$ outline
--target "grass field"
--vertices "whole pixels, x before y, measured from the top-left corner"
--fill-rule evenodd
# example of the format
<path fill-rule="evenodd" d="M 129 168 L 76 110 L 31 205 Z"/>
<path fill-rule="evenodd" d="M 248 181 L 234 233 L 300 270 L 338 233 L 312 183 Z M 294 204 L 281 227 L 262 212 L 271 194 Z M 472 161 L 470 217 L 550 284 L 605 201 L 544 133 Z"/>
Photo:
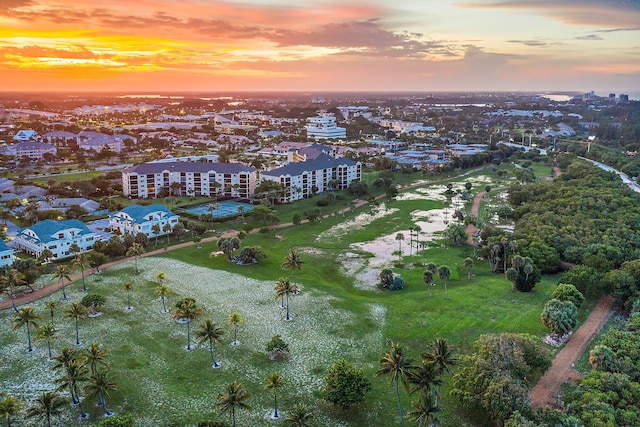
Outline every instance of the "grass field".
<path fill-rule="evenodd" d="M 141 426 L 194 426 L 199 420 L 216 418 L 211 406 L 224 384 L 237 379 L 251 392 L 253 412 L 239 412 L 239 425 L 266 426 L 275 424 L 269 417 L 273 397 L 261 388 L 268 373 L 278 371 L 287 384 L 280 392 L 280 406 L 284 412 L 298 401 L 307 404 L 315 414 L 318 426 L 400 426 L 394 392 L 387 379 L 374 377 L 380 355 L 394 340 L 407 347 L 408 353 L 415 361 L 435 338 L 445 337 L 459 354 L 469 352 L 480 334 L 496 332 L 522 332 L 540 336 L 547 333 L 539 318 L 545 302 L 549 299 L 557 277 L 544 278 L 531 293 L 512 293 L 504 276 L 490 273 L 486 261 L 477 260 L 470 282 L 462 269 L 463 259 L 472 254 L 470 246 L 449 247 L 436 240 L 424 254 L 426 261 L 449 265 L 453 274 L 448 282 L 449 300 L 445 300 L 442 280 L 438 280 L 430 298 L 422 281 L 422 252 L 403 255 L 402 266 L 392 268 L 405 279 L 406 287 L 400 291 L 381 291 L 375 286 L 376 266 L 369 288 L 357 287 L 343 264 L 347 253 L 355 253 L 366 271 L 382 255 L 397 261 L 397 242 L 378 248 L 378 254 L 364 253 L 352 245 L 406 230 L 415 222 L 415 212 L 442 209 L 441 189 L 409 190 L 397 201 L 385 201 L 384 209 L 371 205 L 318 222 L 248 235 L 242 246 L 261 246 L 269 257 L 258 265 L 240 266 L 229 262 L 222 256 L 209 256 L 218 249 L 214 241 L 138 261 L 143 273 L 134 275 L 132 261 L 88 279 L 90 290 L 108 297 L 103 316 L 80 321 L 80 336 L 84 346 L 99 341 L 112 353 L 108 360 L 115 380 L 120 383 L 121 392 L 111 395 L 110 407 L 120 413 L 134 413 Z M 34 354 L 27 354 L 25 330 L 12 331 L 10 309 L 0 314 L 0 388 L 29 402 L 37 390 L 53 388 L 54 375 L 46 358 L 46 346 L 40 341 Z M 175 323 L 169 314 L 160 313 L 161 306 L 154 293 L 154 277 L 162 270 L 173 293 L 169 298 L 170 307 L 180 297 L 194 297 L 204 311 L 201 319 L 212 318 L 226 329 L 225 343 L 213 349 L 223 367 L 213 370 L 207 348 L 186 351 L 186 325 Z M 319 392 L 326 369 L 342 357 L 364 370 L 374 386 L 366 401 L 349 411 L 337 410 L 320 398 Z M 290 302 L 294 321 L 284 322 L 284 314 L 274 299 L 273 283 L 281 276 L 292 276 L 280 266 L 291 247 L 302 253 L 303 268 L 295 275 L 303 291 Z M 459 408 L 444 386 L 442 399 L 444 426 L 475 425 L 469 420 L 462 420 Z M 292 352 L 288 360 L 270 361 L 263 348 L 274 334 L 280 334 L 289 344 Z M 63 303 L 60 291 L 32 305 L 41 313 L 47 299 L 61 301 L 60 311 L 84 295 L 77 283 L 70 287 L 69 300 Z M 239 334 L 241 346 L 231 348 L 232 332 L 225 322 L 233 310 L 240 313 L 245 321 Z M 54 345 L 55 352 L 74 341 L 73 323 L 58 316 L 61 335 Z M 456 187 L 471 179 L 477 192 L 490 180 L 480 172 L 457 181 Z M 133 281 L 132 312 L 125 312 L 126 298 L 121 285 L 126 281 Z M 101 411 L 91 405 L 92 419 L 82 425 L 96 425 Z M 69 410 L 63 425 L 79 424 Z M 408 412 L 412 398 L 403 393 L 403 404 Z M 285 219 L 293 213 L 279 206 Z"/>

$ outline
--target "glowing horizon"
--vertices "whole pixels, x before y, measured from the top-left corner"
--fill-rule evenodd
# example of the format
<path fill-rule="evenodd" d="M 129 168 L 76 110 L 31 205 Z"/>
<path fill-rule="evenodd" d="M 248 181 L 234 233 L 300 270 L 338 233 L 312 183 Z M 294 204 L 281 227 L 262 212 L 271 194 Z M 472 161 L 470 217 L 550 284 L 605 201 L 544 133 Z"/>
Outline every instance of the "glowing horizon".
<path fill-rule="evenodd" d="M 117 0 L 95 7 L 82 0 L 0 0 L 0 91 L 206 92 L 225 91 L 493 91 L 498 90 L 545 91 L 632 91 L 640 89 L 640 5 L 622 0 L 458 0 L 397 1 L 391 6 L 382 0 L 335 2 L 306 1 L 292 6 L 280 0 L 210 1 L 143 0 L 134 2 Z"/>

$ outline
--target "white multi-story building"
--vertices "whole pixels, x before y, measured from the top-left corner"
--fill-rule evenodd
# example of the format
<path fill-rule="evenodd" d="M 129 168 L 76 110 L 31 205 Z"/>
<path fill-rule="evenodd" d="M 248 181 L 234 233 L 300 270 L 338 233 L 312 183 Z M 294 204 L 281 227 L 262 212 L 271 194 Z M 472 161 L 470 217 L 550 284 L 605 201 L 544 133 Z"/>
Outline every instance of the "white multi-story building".
<path fill-rule="evenodd" d="M 256 182 L 256 168 L 237 163 L 181 162 L 168 162 L 166 163 L 147 163 L 124 169 L 122 174 L 124 195 L 133 198 L 155 198 L 164 189 L 167 194 L 187 196 L 198 196 L 248 198 L 255 192 Z"/>
<path fill-rule="evenodd" d="M 95 233 L 88 229 L 86 225 L 80 221 L 75 219 L 61 221 L 49 220 L 41 221 L 29 227 L 20 230 L 14 240 L 14 246 L 18 250 L 34 256 L 39 257 L 44 249 L 49 249 L 53 254 L 53 259 L 58 259 L 65 258 L 75 255 L 70 251 L 70 247 L 76 243 L 82 253 L 91 250 L 95 242 L 101 238 Z"/>
<path fill-rule="evenodd" d="M 35 159 L 42 159 L 45 153 L 50 153 L 54 155 L 57 153 L 57 149 L 52 145 L 46 143 L 34 141 L 28 142 L 21 142 L 9 145 L 2 149 L 1 153 L 6 155 L 18 157 L 26 156 Z"/>
<path fill-rule="evenodd" d="M 261 173 L 261 180 L 269 180 L 279 182 L 287 188 L 287 192 L 279 201 L 284 203 L 306 198 L 315 193 L 319 193 L 329 190 L 339 190 L 346 189 L 352 181 L 361 179 L 362 168 L 361 163 L 342 158 L 334 158 L 324 153 L 313 159 L 302 162 L 292 162 L 285 166 Z"/>
<path fill-rule="evenodd" d="M 179 216 L 172 213 L 167 207 L 157 204 L 153 204 L 147 206 L 135 205 L 131 205 L 112 215 L 109 221 L 109 224 L 112 231 L 116 231 L 122 235 L 129 233 L 135 235 L 139 233 L 144 233 L 149 238 L 168 234 L 166 227 L 167 223 L 172 229 L 179 222 Z M 152 228 L 156 223 L 159 226 L 157 234 Z"/>
<path fill-rule="evenodd" d="M 316 140 L 323 139 L 342 139 L 346 138 L 346 129 L 338 127 L 335 116 L 327 113 L 321 113 L 320 116 L 307 118 L 307 123 L 306 128 L 307 132 L 307 136 L 310 140 L 312 138 Z"/>

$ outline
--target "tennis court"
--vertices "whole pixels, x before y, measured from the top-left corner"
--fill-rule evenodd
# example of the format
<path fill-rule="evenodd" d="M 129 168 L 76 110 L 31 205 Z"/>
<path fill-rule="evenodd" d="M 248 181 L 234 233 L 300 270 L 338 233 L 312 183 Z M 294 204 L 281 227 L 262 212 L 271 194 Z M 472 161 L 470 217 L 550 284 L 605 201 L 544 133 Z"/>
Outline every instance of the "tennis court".
<path fill-rule="evenodd" d="M 219 218 L 239 214 L 238 208 L 242 206 L 245 214 L 254 208 L 252 204 L 230 201 L 219 201 L 221 202 L 210 203 L 181 209 L 184 211 L 198 215 L 203 214 L 212 214 L 214 218 Z"/>

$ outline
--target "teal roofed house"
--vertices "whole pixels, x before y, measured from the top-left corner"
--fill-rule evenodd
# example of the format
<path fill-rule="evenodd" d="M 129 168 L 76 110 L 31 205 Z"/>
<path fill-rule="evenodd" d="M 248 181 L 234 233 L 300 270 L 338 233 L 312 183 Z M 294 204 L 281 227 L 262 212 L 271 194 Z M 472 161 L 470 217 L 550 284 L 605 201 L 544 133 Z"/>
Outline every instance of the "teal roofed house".
<path fill-rule="evenodd" d="M 9 248 L 6 244 L 1 238 L 0 241 L 0 267 L 2 267 L 10 265 L 13 263 L 13 249 Z"/>
<path fill-rule="evenodd" d="M 75 242 L 83 253 L 84 252 L 91 250 L 95 242 L 101 238 L 95 233 L 88 229 L 84 222 L 74 219 L 60 221 L 50 220 L 41 221 L 29 227 L 21 229 L 15 239 L 15 248 L 32 256 L 39 257 L 44 249 L 49 249 L 53 254 L 53 259 L 58 259 L 65 258 L 75 255 L 68 250 Z"/>
<path fill-rule="evenodd" d="M 131 205 L 112 215 L 109 222 L 111 230 L 122 235 L 129 233 L 134 234 L 143 233 L 149 237 L 153 237 L 168 234 L 164 229 L 167 223 L 172 229 L 178 222 L 179 216 L 171 212 L 166 206 L 156 204 L 146 206 L 136 205 Z M 159 224 L 160 230 L 157 234 L 153 232 L 153 225 Z"/>

